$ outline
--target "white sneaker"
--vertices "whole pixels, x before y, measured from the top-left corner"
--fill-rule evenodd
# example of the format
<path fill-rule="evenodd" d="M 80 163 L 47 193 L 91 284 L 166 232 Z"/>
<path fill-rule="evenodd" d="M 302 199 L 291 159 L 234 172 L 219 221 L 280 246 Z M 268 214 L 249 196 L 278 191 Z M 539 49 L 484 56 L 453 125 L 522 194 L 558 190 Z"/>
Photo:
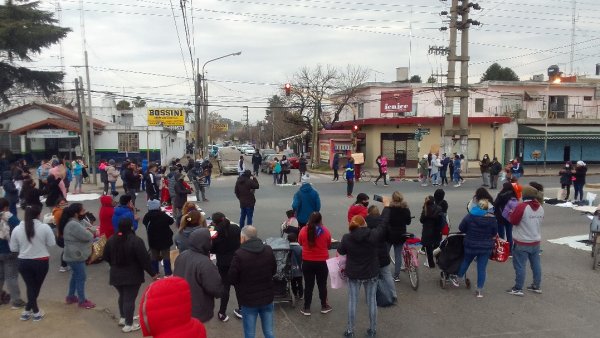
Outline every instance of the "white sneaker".
<path fill-rule="evenodd" d="M 129 325 L 125 325 L 122 329 L 122 332 L 127 333 L 135 331 L 140 330 L 140 325 L 136 323 L 135 323 L 130 326 Z"/>
<path fill-rule="evenodd" d="M 125 326 L 125 318 L 120 318 L 118 324 L 120 326 Z"/>

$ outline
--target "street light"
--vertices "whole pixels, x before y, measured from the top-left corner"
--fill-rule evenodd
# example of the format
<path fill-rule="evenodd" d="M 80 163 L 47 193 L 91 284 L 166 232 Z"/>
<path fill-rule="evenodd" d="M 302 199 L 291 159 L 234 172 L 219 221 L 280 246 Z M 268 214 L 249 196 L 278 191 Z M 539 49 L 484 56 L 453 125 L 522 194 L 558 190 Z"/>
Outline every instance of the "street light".
<path fill-rule="evenodd" d="M 201 73 L 202 87 L 203 110 L 202 110 L 204 145 L 204 149 L 205 147 L 207 155 L 209 151 L 209 135 L 208 112 L 208 92 L 206 79 L 205 74 L 205 68 L 208 63 L 228 57 L 233 56 L 237 56 L 241 55 L 241 51 L 232 53 L 215 58 L 207 61 L 203 64 Z"/>

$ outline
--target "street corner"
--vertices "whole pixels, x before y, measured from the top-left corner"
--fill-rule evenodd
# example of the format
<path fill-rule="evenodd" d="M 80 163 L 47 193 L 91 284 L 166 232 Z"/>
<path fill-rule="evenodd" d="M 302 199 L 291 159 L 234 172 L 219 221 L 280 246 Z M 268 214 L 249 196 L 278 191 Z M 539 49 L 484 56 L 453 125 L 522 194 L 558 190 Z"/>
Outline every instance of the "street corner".
<path fill-rule="evenodd" d="M 44 319 L 36 323 L 31 320 L 25 321 L 20 321 L 20 315 L 23 309 L 12 310 L 9 304 L 0 306 L 0 318 L 2 318 L 2 337 L 51 337 L 62 338 L 66 336 L 77 337 L 96 338 L 115 336 L 121 333 L 120 327 L 117 324 L 118 319 L 106 309 L 102 308 L 97 308 L 88 310 L 79 308 L 75 305 L 67 305 L 61 302 L 53 301 L 39 300 L 39 306 L 45 313 Z"/>

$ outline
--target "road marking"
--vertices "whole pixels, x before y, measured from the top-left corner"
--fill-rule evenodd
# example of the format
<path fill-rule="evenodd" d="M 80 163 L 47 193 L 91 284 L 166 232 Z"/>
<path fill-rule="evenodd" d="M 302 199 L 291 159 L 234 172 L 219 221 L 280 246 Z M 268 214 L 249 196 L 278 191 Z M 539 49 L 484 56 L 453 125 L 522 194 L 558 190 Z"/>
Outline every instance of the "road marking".
<path fill-rule="evenodd" d="M 70 202 L 75 202 L 91 200 L 97 200 L 99 199 L 101 195 L 96 193 L 78 194 L 71 194 L 70 192 L 67 196 L 67 201 Z"/>
<path fill-rule="evenodd" d="M 556 244 L 567 245 L 572 248 L 581 250 L 591 252 L 591 247 L 586 244 L 581 242 L 583 240 L 589 240 L 589 235 L 584 235 L 571 236 L 548 240 L 548 242 Z"/>

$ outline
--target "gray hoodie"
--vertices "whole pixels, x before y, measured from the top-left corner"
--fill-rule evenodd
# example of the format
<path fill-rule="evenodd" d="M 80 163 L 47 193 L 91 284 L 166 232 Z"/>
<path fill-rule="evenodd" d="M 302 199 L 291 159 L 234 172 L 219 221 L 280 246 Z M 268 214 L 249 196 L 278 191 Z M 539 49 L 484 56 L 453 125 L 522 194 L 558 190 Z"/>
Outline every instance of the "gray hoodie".
<path fill-rule="evenodd" d="M 92 250 L 91 246 L 93 241 L 93 234 L 85 228 L 83 224 L 72 218 L 65 226 L 63 233 L 64 243 L 64 256 L 63 258 L 65 262 L 79 262 L 86 261 L 91 254 Z"/>
<path fill-rule="evenodd" d="M 223 289 L 221 279 L 217 267 L 210 261 L 209 254 L 211 247 L 210 231 L 206 228 L 201 228 L 192 232 L 189 237 L 189 249 L 179 255 L 175 263 L 174 275 L 185 279 L 189 283 L 192 297 L 192 317 L 196 318 L 204 323 L 211 319 L 214 315 L 214 299 L 222 297 Z"/>

